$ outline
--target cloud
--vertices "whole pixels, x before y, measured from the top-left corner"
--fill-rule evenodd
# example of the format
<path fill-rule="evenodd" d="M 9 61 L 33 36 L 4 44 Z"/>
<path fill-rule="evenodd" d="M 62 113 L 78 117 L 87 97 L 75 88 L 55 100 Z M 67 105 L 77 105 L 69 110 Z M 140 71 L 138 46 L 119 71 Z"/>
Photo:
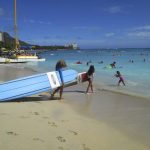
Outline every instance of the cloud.
<path fill-rule="evenodd" d="M 27 22 L 31 23 L 35 23 L 35 20 L 30 20 Z"/>
<path fill-rule="evenodd" d="M 135 30 L 150 30 L 150 25 L 146 25 L 144 26 L 136 27 Z"/>
<path fill-rule="evenodd" d="M 25 19 L 24 22 L 35 24 L 34 23 L 38 24 L 36 23 L 41 24 L 50 25 L 52 23 L 50 22 L 38 21 L 32 19 L 28 20 Z"/>
<path fill-rule="evenodd" d="M 129 38 L 130 37 L 134 37 L 145 38 L 150 38 L 150 31 L 140 31 L 138 32 L 134 32 L 128 33 Z"/>
<path fill-rule="evenodd" d="M 115 35 L 115 33 L 111 32 L 110 33 L 106 33 L 105 36 L 107 37 L 111 37 Z"/>
<path fill-rule="evenodd" d="M 105 9 L 107 12 L 114 14 L 123 12 L 121 6 L 116 6 L 118 5 L 114 6 L 111 6 Z"/>
<path fill-rule="evenodd" d="M 84 31 L 88 32 L 86 31 L 91 32 L 97 32 L 102 31 L 100 30 L 103 28 L 99 27 L 94 26 L 96 27 L 83 26 L 74 26 L 73 29 L 78 30 Z"/>
<path fill-rule="evenodd" d="M 127 33 L 127 36 L 130 37 L 135 38 L 133 37 L 138 38 L 150 38 L 150 25 L 144 25 L 142 26 L 136 27 L 132 29 L 131 29 L 129 33 Z"/>
<path fill-rule="evenodd" d="M 83 26 L 74 26 L 73 29 L 80 29 L 84 30 L 91 29 L 89 30 L 94 29 L 102 29 L 99 27 L 95 27 Z"/>
<path fill-rule="evenodd" d="M 2 8 L 0 8 L 0 16 L 3 16 L 4 14 L 4 9 Z"/>
<path fill-rule="evenodd" d="M 101 39 L 94 40 L 82 38 L 83 39 L 71 38 L 67 38 L 59 39 L 55 37 L 53 37 L 45 39 L 45 37 L 43 38 L 29 40 L 27 41 L 33 44 L 44 45 L 65 45 L 67 43 L 71 43 L 75 41 L 76 42 L 80 45 L 87 45 L 91 46 L 90 45 L 94 46 L 97 45 L 102 45 L 100 44 L 105 43 L 105 40 L 104 39 L 100 40 Z"/>

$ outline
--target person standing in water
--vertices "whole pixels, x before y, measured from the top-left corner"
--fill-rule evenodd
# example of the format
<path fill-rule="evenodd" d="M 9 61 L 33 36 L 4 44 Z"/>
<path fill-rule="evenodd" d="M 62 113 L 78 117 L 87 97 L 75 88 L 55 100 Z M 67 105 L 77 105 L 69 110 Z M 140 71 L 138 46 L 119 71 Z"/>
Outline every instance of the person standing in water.
<path fill-rule="evenodd" d="M 114 60 L 114 62 L 109 65 L 113 68 L 116 68 L 116 62 Z"/>
<path fill-rule="evenodd" d="M 55 70 L 59 72 L 60 77 L 62 84 L 62 85 L 55 90 L 51 95 L 51 98 L 53 98 L 55 94 L 55 93 L 59 91 L 60 97 L 61 100 L 62 98 L 63 91 L 64 85 L 64 81 L 63 77 L 62 72 L 67 66 L 65 61 L 63 60 L 59 60 L 56 64 Z"/>
<path fill-rule="evenodd" d="M 92 65 L 88 68 L 90 69 L 87 71 L 88 82 L 88 86 L 86 92 L 86 94 L 87 92 L 88 94 L 90 87 L 93 94 L 93 79 L 95 70 L 94 65 Z"/>
<path fill-rule="evenodd" d="M 118 71 L 117 70 L 115 76 L 119 78 L 118 85 L 119 86 L 121 82 L 122 82 L 125 87 L 125 83 L 123 78 L 120 72 Z"/>

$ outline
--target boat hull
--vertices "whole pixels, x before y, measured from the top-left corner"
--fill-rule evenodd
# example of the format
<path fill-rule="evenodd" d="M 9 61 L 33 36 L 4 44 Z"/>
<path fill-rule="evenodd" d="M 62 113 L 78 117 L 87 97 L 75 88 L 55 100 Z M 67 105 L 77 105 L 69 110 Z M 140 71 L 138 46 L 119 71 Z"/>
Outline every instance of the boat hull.
<path fill-rule="evenodd" d="M 20 58 L 14 59 L 4 58 L 0 58 L 0 63 L 20 63 L 33 62 L 45 61 L 45 58 L 38 59 L 36 58 Z"/>

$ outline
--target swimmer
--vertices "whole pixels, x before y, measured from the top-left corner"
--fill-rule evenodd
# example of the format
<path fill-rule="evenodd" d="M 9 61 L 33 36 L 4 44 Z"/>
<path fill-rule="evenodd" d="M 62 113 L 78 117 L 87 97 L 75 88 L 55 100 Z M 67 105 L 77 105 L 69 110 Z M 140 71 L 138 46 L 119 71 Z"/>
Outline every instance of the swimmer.
<path fill-rule="evenodd" d="M 114 62 L 109 65 L 113 68 L 116 68 L 115 64 L 116 66 L 116 62 L 114 60 Z"/>

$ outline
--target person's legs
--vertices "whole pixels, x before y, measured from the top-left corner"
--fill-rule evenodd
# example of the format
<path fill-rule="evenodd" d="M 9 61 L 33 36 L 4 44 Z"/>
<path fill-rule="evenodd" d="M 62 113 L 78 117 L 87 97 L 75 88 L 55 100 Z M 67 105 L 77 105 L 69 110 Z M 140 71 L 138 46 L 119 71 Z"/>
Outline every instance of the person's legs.
<path fill-rule="evenodd" d="M 60 99 L 62 99 L 63 89 L 65 87 L 61 86 L 60 89 Z"/>
<path fill-rule="evenodd" d="M 87 94 L 89 91 L 89 89 L 90 87 L 93 94 L 93 88 L 92 81 L 90 79 L 89 82 L 86 92 Z"/>
<path fill-rule="evenodd" d="M 87 93 L 88 93 L 90 85 L 90 81 L 88 81 L 88 86 L 86 92 Z"/>
<path fill-rule="evenodd" d="M 121 80 L 118 81 L 118 87 L 120 84 Z"/>
<path fill-rule="evenodd" d="M 55 93 L 59 91 L 61 87 L 59 87 L 51 94 L 51 98 L 53 98 L 55 94 Z"/>
<path fill-rule="evenodd" d="M 122 80 L 123 85 L 125 86 L 124 80 Z"/>
<path fill-rule="evenodd" d="M 90 85 L 92 93 L 93 93 L 93 85 L 91 81 Z"/>

